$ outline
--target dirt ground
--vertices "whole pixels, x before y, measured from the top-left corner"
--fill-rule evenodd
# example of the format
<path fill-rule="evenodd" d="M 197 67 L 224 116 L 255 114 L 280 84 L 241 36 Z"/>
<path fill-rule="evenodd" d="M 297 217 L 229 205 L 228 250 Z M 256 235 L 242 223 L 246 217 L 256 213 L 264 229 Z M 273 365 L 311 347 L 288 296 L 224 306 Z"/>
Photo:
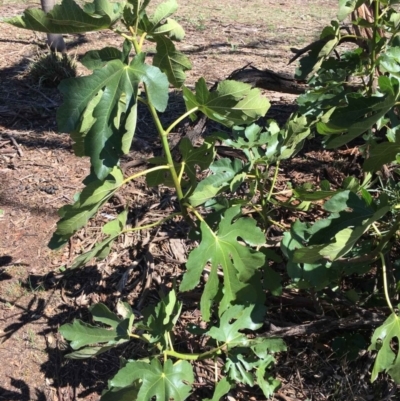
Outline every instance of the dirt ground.
<path fill-rule="evenodd" d="M 103 263 L 86 268 L 67 278 L 60 273 L 78 253 L 95 243 L 99 223 L 120 206 L 117 199 L 112 201 L 90 226 L 83 230 L 61 251 L 49 251 L 47 244 L 55 228 L 58 209 L 73 199 L 89 169 L 88 161 L 73 156 L 69 136 L 57 134 L 55 111 L 62 101 L 56 90 L 42 87 L 26 78 L 28 62 L 43 48 L 44 35 L 0 24 L 0 321 L 0 400 L 45 401 L 98 400 L 107 380 L 118 368 L 118 355 L 104 354 L 94 360 L 76 361 L 64 359 L 66 345 L 58 333 L 58 327 L 76 317 L 87 319 L 87 306 L 99 301 L 111 303 L 121 297 L 135 304 L 144 290 L 140 272 L 133 270 L 133 258 L 140 256 L 140 251 L 129 251 L 130 247 L 146 244 L 146 238 L 130 237 Z M 186 40 L 178 46 L 191 58 L 193 69 L 187 74 L 189 88 L 202 75 L 210 85 L 228 76 L 234 70 L 250 63 L 260 69 L 267 68 L 280 72 L 294 73 L 295 66 L 287 66 L 291 47 L 305 47 L 336 14 L 337 0 L 296 0 L 202 1 L 200 5 L 191 0 L 182 3 L 177 17 L 187 32 Z M 293 341 L 292 351 L 282 357 L 277 373 L 284 384 L 274 400 L 335 400 L 335 386 L 344 386 L 349 367 L 329 364 L 330 351 L 322 344 L 313 344 L 300 355 Z M 182 240 L 169 240 L 167 232 L 152 233 L 152 252 L 159 284 L 166 286 L 179 267 L 179 262 L 186 257 Z M 138 219 L 164 215 L 164 211 L 155 193 L 139 181 L 121 195 L 134 200 L 135 210 Z M 110 45 L 118 46 L 122 42 L 110 32 L 103 31 L 84 35 L 65 35 L 68 53 L 79 58 L 88 50 Z M 267 95 L 272 103 L 270 117 L 282 122 L 293 109 L 295 96 L 271 92 Z M 138 140 L 128 160 L 153 154 L 154 138 L 139 127 Z M 380 400 L 381 395 L 375 394 L 362 383 L 350 383 L 348 388 L 349 400 Z M 36 3 L 24 4 L 0 0 L 0 18 L 20 14 L 26 7 L 39 6 Z M 291 176 L 282 179 L 294 179 L 300 175 L 311 181 L 319 179 L 322 168 L 313 171 L 291 170 Z M 327 156 L 317 151 L 313 156 L 323 163 Z M 250 394 L 249 399 L 261 401 L 260 393 Z M 396 389 L 388 385 L 389 395 L 396 397 Z M 318 372 L 308 369 L 314 363 L 320 368 Z M 172 107 L 181 107 L 182 102 L 177 101 Z M 123 280 L 133 285 L 121 286 Z M 289 358 L 294 354 L 297 358 L 295 362 Z M 87 73 L 80 66 L 79 74 Z"/>

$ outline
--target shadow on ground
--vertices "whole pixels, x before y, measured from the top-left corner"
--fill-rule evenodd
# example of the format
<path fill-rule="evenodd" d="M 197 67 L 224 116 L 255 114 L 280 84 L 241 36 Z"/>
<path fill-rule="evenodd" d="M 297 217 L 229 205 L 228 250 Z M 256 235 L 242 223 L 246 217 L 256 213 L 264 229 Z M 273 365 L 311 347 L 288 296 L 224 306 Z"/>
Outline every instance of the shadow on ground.
<path fill-rule="evenodd" d="M 10 377 L 10 387 L 16 388 L 13 391 L 0 387 L 0 400 L 11 401 L 31 401 L 34 399 L 37 401 L 47 401 L 48 399 L 43 391 L 35 389 L 35 395 L 33 396 L 29 387 L 25 381 L 17 379 Z"/>
<path fill-rule="evenodd" d="M 116 288 L 126 272 L 126 266 L 114 267 L 111 273 L 105 277 L 96 266 L 76 270 L 70 274 L 57 274 L 53 272 L 46 274 L 29 274 L 27 278 L 20 281 L 21 287 L 28 293 L 32 294 L 31 298 L 26 307 L 18 301 L 12 304 L 16 311 L 13 316 L 4 320 L 13 320 L 3 328 L 2 342 L 6 341 L 18 333 L 26 326 L 32 323 L 39 326 L 37 334 L 46 339 L 46 346 L 44 351 L 47 355 L 46 361 L 39 366 L 46 378 L 47 385 L 56 389 L 59 399 L 66 400 L 74 400 L 83 398 L 93 393 L 100 394 L 105 387 L 108 380 L 118 371 L 120 364 L 121 349 L 110 351 L 97 357 L 83 360 L 65 359 L 65 355 L 72 351 L 58 332 L 60 326 L 67 323 L 71 323 L 75 319 L 80 319 L 86 322 L 91 322 L 91 317 L 86 302 L 93 303 L 93 297 L 106 304 L 113 310 L 117 301 Z M 29 401 L 35 399 L 39 401 L 47 399 L 44 393 L 39 390 L 33 397 L 32 390 L 23 381 L 16 378 L 10 377 L 10 384 L 17 389 L 13 391 L 0 389 L 0 400 L 14 401 L 12 400 Z M 46 308 L 50 305 L 53 310 L 51 315 L 46 314 Z M 129 293 L 126 289 L 119 296 L 127 297 Z M 7 304 L 7 299 L 0 298 L 0 303 Z M 125 356 L 124 348 L 121 354 Z"/>

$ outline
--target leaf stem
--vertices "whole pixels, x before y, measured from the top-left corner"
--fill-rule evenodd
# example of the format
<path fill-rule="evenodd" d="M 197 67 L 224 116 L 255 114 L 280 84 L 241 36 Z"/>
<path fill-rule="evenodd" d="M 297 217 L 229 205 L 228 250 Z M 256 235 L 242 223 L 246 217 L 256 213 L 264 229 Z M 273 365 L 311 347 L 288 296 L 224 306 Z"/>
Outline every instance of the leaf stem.
<path fill-rule="evenodd" d="M 284 230 L 285 230 L 289 229 L 280 223 L 274 220 L 269 217 L 267 217 L 267 219 L 269 223 L 278 227 Z"/>
<path fill-rule="evenodd" d="M 172 340 L 170 332 L 167 332 L 168 342 L 171 349 L 171 351 L 175 352 L 174 351 L 174 349 Z"/>
<path fill-rule="evenodd" d="M 185 167 L 186 164 L 183 160 L 181 163 L 181 167 L 178 177 L 179 182 L 181 183 Z"/>
<path fill-rule="evenodd" d="M 275 186 L 279 171 L 279 169 L 280 161 L 277 161 L 275 169 L 274 176 L 272 181 L 271 186 L 267 199 L 267 201 L 269 201 L 273 193 Z"/>
<path fill-rule="evenodd" d="M 135 49 L 136 54 L 138 54 L 141 52 L 141 48 L 138 43 L 136 37 L 137 25 L 136 25 L 135 30 L 131 25 L 129 28 L 130 33 L 132 34 L 132 38 L 130 40 L 132 43 Z M 138 21 L 135 23 L 138 24 Z"/>
<path fill-rule="evenodd" d="M 139 177 L 155 171 L 165 169 L 169 169 L 169 166 L 167 165 L 160 165 L 162 166 L 158 166 L 148 169 L 144 170 L 125 179 L 121 184 L 121 186 Z"/>
<path fill-rule="evenodd" d="M 143 230 L 155 227 L 162 224 L 167 221 L 177 216 L 179 216 L 182 214 L 180 213 L 172 213 L 166 217 L 155 222 L 147 225 L 136 227 L 134 227 L 127 229 L 121 231 L 121 234 L 132 232 L 136 231 Z"/>
<path fill-rule="evenodd" d="M 205 222 L 204 218 L 200 215 L 200 213 L 191 205 L 187 203 L 185 203 L 184 206 L 189 210 L 195 214 L 195 215 L 199 221 L 204 222 Z M 211 232 L 213 231 L 210 228 Z"/>
<path fill-rule="evenodd" d="M 382 236 L 382 234 L 376 225 L 375 222 L 371 224 L 373 225 L 372 226 L 377 235 L 381 238 Z"/>
<path fill-rule="evenodd" d="M 172 350 L 170 350 L 164 351 L 164 357 L 169 356 L 179 359 L 184 360 L 191 360 L 195 361 L 202 360 L 212 357 L 218 354 L 226 345 L 225 343 L 222 345 L 200 354 L 188 354 L 182 353 Z"/>
<path fill-rule="evenodd" d="M 165 131 L 166 135 L 168 135 L 172 130 L 177 125 L 187 117 L 191 114 L 198 110 L 199 109 L 197 106 L 193 108 L 186 112 L 173 122 Z"/>
<path fill-rule="evenodd" d="M 138 95 L 137 100 L 147 106 L 148 106 L 148 102 L 144 99 L 139 96 Z"/>
<path fill-rule="evenodd" d="M 386 264 L 384 259 L 384 255 L 380 252 L 379 254 L 381 259 L 382 267 L 383 284 L 384 288 L 384 292 L 387 304 L 392 313 L 396 315 L 392 304 L 389 295 L 387 281 L 387 277 Z"/>
<path fill-rule="evenodd" d="M 140 340 L 148 343 L 148 341 L 143 337 L 139 335 L 133 333 L 129 333 L 129 337 L 133 338 L 138 339 Z"/>
<path fill-rule="evenodd" d="M 180 203 L 184 198 L 182 190 L 174 164 L 168 141 L 166 132 L 163 128 L 160 120 L 158 116 L 157 112 L 152 104 L 148 102 L 148 107 L 150 112 L 152 116 L 161 140 L 162 145 L 167 161 L 168 165 L 175 188 L 177 192 L 177 196 Z"/>
<path fill-rule="evenodd" d="M 372 94 L 374 89 L 375 71 L 377 54 L 376 53 L 376 42 L 378 30 L 379 18 L 380 0 L 375 0 L 374 5 L 374 16 L 373 31 L 371 47 L 371 70 L 369 80 L 369 93 Z"/>
<path fill-rule="evenodd" d="M 379 243 L 375 249 L 367 255 L 365 255 L 348 259 L 338 259 L 334 262 L 349 264 L 350 263 L 362 263 L 369 262 L 371 263 L 376 260 L 382 252 L 385 247 L 396 233 L 398 231 L 400 223 L 400 215 L 398 215 L 392 225 L 390 230 L 380 239 Z"/>
<path fill-rule="evenodd" d="M 121 33 L 116 30 L 113 31 L 119 34 L 119 35 L 125 39 L 130 40 L 128 41 L 132 42 L 134 38 L 123 33 Z"/>
<path fill-rule="evenodd" d="M 139 43 L 140 50 L 142 49 L 143 43 L 147 35 L 147 32 L 143 32 L 140 38 Z"/>

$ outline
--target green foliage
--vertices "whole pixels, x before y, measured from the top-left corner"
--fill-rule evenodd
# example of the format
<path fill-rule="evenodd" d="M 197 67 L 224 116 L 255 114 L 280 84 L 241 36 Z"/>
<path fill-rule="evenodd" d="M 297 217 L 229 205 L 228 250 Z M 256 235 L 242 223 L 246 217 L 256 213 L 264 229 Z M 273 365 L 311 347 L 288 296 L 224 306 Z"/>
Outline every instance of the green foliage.
<path fill-rule="evenodd" d="M 153 396 L 158 401 L 168 400 L 172 399 L 178 401 L 182 401 L 188 398 L 194 379 L 191 364 L 186 361 L 180 361 L 173 365 L 172 360 L 167 360 L 163 367 L 157 359 L 153 359 L 151 363 L 147 363 L 138 361 L 130 361 L 110 380 L 109 385 L 112 389 L 116 389 L 125 388 L 133 385 L 136 381 L 141 380 L 140 389 L 135 399 L 138 401 L 149 401 L 154 399 Z M 104 395 L 101 399 L 103 401 Z M 120 399 L 119 397 L 113 399 Z"/>
<path fill-rule="evenodd" d="M 72 0 L 63 0 L 60 5 L 55 5 L 52 11 L 47 14 L 40 9 L 33 8 L 25 10 L 23 16 L 5 19 L 4 21 L 21 28 L 48 33 L 78 33 L 94 31 L 110 28 L 121 16 L 123 5 L 120 3 L 111 3 L 106 0 L 96 0 L 92 3 L 86 3 L 83 9 L 76 3 Z"/>
<path fill-rule="evenodd" d="M 196 108 L 203 113 L 209 118 L 220 123 L 230 127 L 234 125 L 247 124 L 251 123 L 260 117 L 265 115 L 270 106 L 267 99 L 261 97 L 258 89 L 251 88 L 248 84 L 227 80 L 219 83 L 215 91 L 210 92 L 207 87 L 203 77 L 196 84 L 196 92 L 192 93 L 188 88 L 182 88 L 187 109 L 191 110 Z M 190 118 L 195 119 L 194 112 Z"/>
<path fill-rule="evenodd" d="M 142 81 L 146 85 L 148 98 L 158 111 L 164 111 L 167 105 L 168 97 L 168 81 L 165 75 L 157 68 L 145 64 L 145 53 L 140 53 L 127 65 L 120 60 L 110 60 L 102 69 L 95 69 L 92 75 L 64 81 L 59 88 L 63 95 L 64 101 L 57 114 L 58 125 L 61 132 L 74 133 L 74 137 L 80 134 L 80 155 L 90 157 L 93 170 L 97 177 L 102 181 L 117 163 L 127 147 L 123 146 L 126 134 L 132 140 L 131 130 L 136 129 L 130 118 L 131 113 L 136 114 L 136 105 L 139 85 Z M 90 113 L 84 113 L 89 107 Z"/>
<path fill-rule="evenodd" d="M 398 108 L 399 104 L 400 16 L 389 1 L 374 2 L 373 21 L 352 21 L 360 28 L 371 28 L 373 38 L 348 35 L 336 20 L 322 31 L 319 39 L 306 48 L 308 52 L 300 61 L 296 76 L 308 79 L 309 90 L 298 99 L 299 110 L 281 127 L 270 119 L 263 128 L 256 123 L 269 110 L 269 103 L 259 90 L 244 83 L 226 80 L 209 90 L 203 77 L 197 81 L 194 92 L 184 85 L 186 71 L 191 68 L 190 61 L 175 45 L 184 38 L 184 30 L 172 16 L 178 7 L 175 0 L 159 4 L 152 15 L 147 14 L 148 0 L 131 0 L 118 3 L 100 0 L 80 6 L 72 0 L 64 0 L 48 14 L 36 9 L 26 10 L 22 16 L 4 20 L 18 27 L 53 33 L 77 33 L 108 29 L 121 37 L 121 48 L 111 47 L 88 51 L 81 62 L 92 71 L 91 75 L 64 80 L 59 86 L 64 102 L 57 112 L 58 130 L 71 134 L 75 156 L 90 158 L 91 169 L 73 203 L 59 209 L 60 219 L 49 245 L 54 249 L 63 245 L 94 216 L 115 193 L 129 181 L 145 175 L 150 186 L 166 185 L 174 189 L 179 206 L 177 212 L 152 225 L 157 226 L 180 214 L 192 229 L 192 237 L 198 242 L 190 254 L 180 284 L 143 312 L 143 319 L 135 321 L 131 306 L 118 302 L 115 313 L 101 303 L 91 307 L 94 325 L 77 320 L 61 327 L 60 331 L 73 350 L 67 357 L 80 359 L 95 356 L 133 340 L 141 345 L 140 350 L 121 361 L 121 369 L 109 382 L 100 400 L 185 400 L 192 394 L 194 379 L 192 361 L 222 358 L 224 376 L 216 385 L 211 401 L 217 401 L 239 383 L 259 387 L 268 399 L 280 384 L 271 374 L 275 353 L 285 351 L 283 340 L 262 337 L 267 291 L 280 296 L 284 285 L 314 292 L 325 290 L 342 292 L 344 278 L 369 272 L 375 274 L 378 260 L 382 265 L 384 294 L 392 315 L 375 330 L 369 350 L 377 352 L 371 380 L 384 371 L 400 384 L 398 346 L 400 331 L 398 317 L 390 302 L 384 255 L 390 251 L 400 225 L 400 191 L 395 179 L 388 180 L 378 171 L 400 161 Z M 363 162 L 363 179 L 348 175 L 340 184 L 323 181 L 318 186 L 306 184 L 293 189 L 289 200 L 282 202 L 276 189 L 281 161 L 293 158 L 311 135 L 320 135 L 324 148 L 335 149 L 357 140 Z M 127 177 L 119 166 L 121 156 L 129 152 L 135 134 L 138 117 L 138 102 L 144 104 L 152 118 L 162 146 L 162 155 L 149 160 L 150 167 Z M 203 342 L 193 339 L 201 350 L 198 354 L 189 353 L 184 341 L 178 342 L 182 352 L 177 350 L 173 337 L 188 328 L 177 328 L 184 298 L 176 289 L 186 293 L 200 286 L 202 290 L 200 308 L 206 329 L 192 328 L 191 334 L 205 336 L 209 349 L 203 350 Z M 177 148 L 178 157 L 173 157 L 167 138 L 177 125 L 187 118 L 195 120 L 200 113 L 232 130 L 232 134 L 216 133 L 196 147 L 185 137 Z M 71 269 L 83 266 L 92 260 L 106 258 L 119 235 L 142 227 L 129 228 L 128 207 L 114 220 L 104 225 L 99 242 L 72 262 Z M 266 234 L 272 226 L 284 231 L 286 225 L 274 220 L 277 210 L 319 211 L 318 220 L 307 214 L 303 222 L 298 219 L 283 233 L 280 250 L 266 247 Z M 158 115 L 167 109 L 170 85 L 181 89 L 187 110 L 166 128 Z M 368 0 L 339 0 L 339 19 L 343 20 L 361 5 L 372 5 Z M 216 140 L 240 152 L 240 158 L 216 158 Z M 150 63 L 142 49 L 145 39 L 156 45 L 156 51 Z M 345 42 L 355 40 L 360 47 L 342 52 L 339 47 Z M 353 300 L 361 299 L 354 288 L 342 294 Z M 274 267 L 275 262 L 286 268 L 284 280 Z"/>
<path fill-rule="evenodd" d="M 88 221 L 98 210 L 116 191 L 122 185 L 123 179 L 122 170 L 116 166 L 106 179 L 102 181 L 96 178 L 92 179 L 78 196 L 76 202 L 72 205 L 66 205 L 59 210 L 59 214 L 61 218 L 57 224 L 57 229 L 50 242 L 49 246 L 53 249 L 63 246 L 74 233 L 85 225 Z"/>
<path fill-rule="evenodd" d="M 256 226 L 256 221 L 249 218 L 240 218 L 234 222 L 232 221 L 241 213 L 238 206 L 225 211 L 217 230 L 213 230 L 203 221 L 200 226 L 201 234 L 201 241 L 200 246 L 191 252 L 187 264 L 187 271 L 184 276 L 180 287 L 180 291 L 187 291 L 194 288 L 198 283 L 203 270 L 209 262 L 211 266 L 210 274 L 203 291 L 201 302 L 201 309 L 203 317 L 207 322 L 210 318 L 210 311 L 213 301 L 223 286 L 224 294 L 220 301 L 219 312 L 225 311 L 233 301 L 244 304 L 249 299 L 252 285 L 249 280 L 254 276 L 254 271 L 263 265 L 265 260 L 265 255 L 249 247 L 264 244 L 265 240 L 263 233 Z M 218 268 L 222 269 L 224 279 L 222 284 L 218 278 Z M 241 245 L 238 241 L 239 237 L 249 246 Z"/>
<path fill-rule="evenodd" d="M 390 374 L 390 375 L 396 383 L 400 383 L 400 359 L 397 351 L 395 352 L 392 346 L 392 341 L 400 341 L 400 319 L 396 314 L 392 313 L 383 324 L 375 330 L 371 340 L 371 344 L 368 350 L 377 351 L 377 355 L 371 377 L 371 381 L 375 381 L 379 373 L 384 371 Z"/>

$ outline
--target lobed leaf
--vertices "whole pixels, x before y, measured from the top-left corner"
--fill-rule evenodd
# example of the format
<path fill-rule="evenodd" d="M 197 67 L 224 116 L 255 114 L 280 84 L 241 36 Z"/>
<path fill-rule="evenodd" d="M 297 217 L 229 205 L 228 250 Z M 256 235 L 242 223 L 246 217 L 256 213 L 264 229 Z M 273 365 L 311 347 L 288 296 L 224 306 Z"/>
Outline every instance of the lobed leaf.
<path fill-rule="evenodd" d="M 229 186 L 230 182 L 238 175 L 242 172 L 243 166 L 239 159 L 232 160 L 227 158 L 223 158 L 213 163 L 210 167 L 212 174 L 206 178 L 199 182 L 192 194 L 188 198 L 191 205 L 195 207 L 205 203 L 207 201 L 214 197 Z"/>
<path fill-rule="evenodd" d="M 158 111 L 164 111 L 168 101 L 168 81 L 165 75 L 156 67 L 145 64 L 145 54 L 141 53 L 135 57 L 128 66 L 120 60 L 111 60 L 102 68 L 95 70 L 91 76 L 65 80 L 60 84 L 59 88 L 64 98 L 64 103 L 57 111 L 57 119 L 60 132 L 74 132 L 73 138 L 78 141 L 79 155 L 90 156 L 93 170 L 99 179 L 104 179 L 118 162 L 120 156 L 129 149 L 136 123 L 136 101 L 138 94 L 138 86 L 140 82 L 146 83 L 146 92 L 149 99 Z M 86 118 L 90 119 L 89 127 L 82 134 L 83 138 L 79 140 L 79 134 L 82 130 L 82 121 Z M 92 112 L 88 115 L 84 113 L 88 109 Z"/>
<path fill-rule="evenodd" d="M 237 346 L 246 346 L 248 343 L 246 335 L 239 331 L 247 329 L 254 331 L 260 328 L 263 323 L 263 317 L 258 314 L 253 306 L 245 307 L 242 305 L 233 305 L 223 312 L 220 319 L 219 326 L 213 326 L 206 334 L 213 338 L 219 342 L 227 345 L 228 349 Z"/>
<path fill-rule="evenodd" d="M 149 343 L 160 343 L 161 349 L 166 349 L 168 345 L 168 335 L 173 329 L 178 319 L 179 319 L 182 307 L 182 302 L 178 301 L 176 292 L 173 288 L 166 296 L 164 296 L 156 306 L 150 306 L 144 310 L 143 315 L 144 315 L 143 322 L 148 332 L 147 336 Z"/>
<path fill-rule="evenodd" d="M 109 329 L 97 327 L 90 325 L 79 320 L 74 320 L 72 324 L 66 324 L 60 327 L 60 332 L 66 340 L 71 341 L 70 345 L 75 350 L 87 345 L 102 343 L 107 343 L 111 341 L 118 341 L 121 337 L 117 333 L 116 329 Z"/>
<path fill-rule="evenodd" d="M 228 80 L 220 82 L 215 91 L 209 91 L 206 85 L 204 78 L 200 78 L 195 85 L 196 92 L 192 93 L 187 87 L 182 88 L 187 110 L 196 107 L 209 118 L 222 124 L 229 127 L 235 125 L 250 124 L 260 117 L 265 115 L 270 106 L 269 102 L 266 98 L 261 96 L 261 92 L 257 89 L 253 88 L 249 84 Z"/>
<path fill-rule="evenodd" d="M 104 67 L 107 63 L 113 60 L 120 60 L 124 63 L 124 56 L 122 52 L 118 49 L 113 47 L 106 47 L 99 50 L 92 50 L 88 51 L 80 61 L 85 67 L 91 70 L 99 69 Z"/>
<path fill-rule="evenodd" d="M 400 319 L 396 314 L 392 313 L 385 321 L 382 325 L 375 329 L 371 340 L 371 344 L 368 350 L 373 351 L 377 351 L 377 355 L 374 364 L 371 376 L 371 382 L 374 382 L 380 372 L 387 372 L 398 385 L 400 382 L 400 359 L 398 350 L 392 347 L 393 341 L 400 342 Z"/>
<path fill-rule="evenodd" d="M 182 53 L 175 48 L 175 46 L 171 40 L 163 35 L 158 35 L 153 38 L 156 43 L 156 53 L 153 59 L 153 65 L 156 66 L 167 75 L 170 84 L 177 88 L 181 88 L 186 78 L 185 71 L 190 70 L 192 66 L 189 59 Z"/>
<path fill-rule="evenodd" d="M 122 185 L 123 179 L 123 174 L 119 167 L 115 167 L 105 181 L 95 179 L 85 187 L 74 204 L 62 207 L 59 211 L 61 218 L 58 222 L 56 231 L 50 241 L 49 246 L 52 249 L 56 249 L 64 245 L 68 240 L 76 231 L 85 226 L 88 221 L 98 210 L 116 191 Z"/>
<path fill-rule="evenodd" d="M 190 253 L 186 266 L 187 270 L 180 286 L 180 291 L 187 291 L 193 289 L 199 282 L 203 270 L 208 263 L 211 268 L 210 274 L 201 298 L 201 309 L 204 320 L 208 321 L 210 317 L 210 309 L 212 302 L 219 292 L 220 285 L 217 271 L 221 268 L 223 272 L 223 296 L 221 300 L 219 309 L 220 315 L 232 302 L 241 302 L 245 304 L 250 300 L 247 290 L 250 286 L 249 282 L 255 271 L 263 265 L 265 260 L 265 255 L 251 248 L 251 246 L 262 245 L 265 241 L 263 233 L 256 225 L 255 220 L 248 218 L 240 218 L 233 222 L 240 212 L 239 205 L 226 210 L 217 231 L 213 232 L 205 222 L 201 222 L 200 228 L 201 232 L 201 244 Z M 239 240 L 244 241 L 246 245 L 239 244 Z"/>
<path fill-rule="evenodd" d="M 121 17 L 123 4 L 117 3 L 110 3 L 105 0 L 94 0 L 94 2 L 86 4 L 83 10 L 74 0 L 63 0 L 60 5 L 56 4 L 52 10 L 47 14 L 40 9 L 29 9 L 25 10 L 22 16 L 4 19 L 4 21 L 17 27 L 42 32 L 49 33 L 68 34 L 95 31 L 109 28 Z"/>
<path fill-rule="evenodd" d="M 149 363 L 134 361 L 128 362 L 109 382 L 109 386 L 115 388 L 123 388 L 131 385 L 140 379 L 141 383 L 137 398 L 134 400 L 141 401 L 151 401 L 154 396 L 157 401 L 173 400 L 176 401 L 183 401 L 189 397 L 192 385 L 194 381 L 192 366 L 187 361 L 179 361 L 173 365 L 172 360 L 166 360 L 163 367 L 160 362 L 155 358 Z"/>
<path fill-rule="evenodd" d="M 231 387 L 231 386 L 227 379 L 224 376 L 216 385 L 215 390 L 212 399 L 207 398 L 202 401 L 220 401 L 222 397 L 226 395 L 229 391 Z"/>
<path fill-rule="evenodd" d="M 396 102 L 399 90 L 396 83 L 387 80 L 383 76 L 380 80 L 382 86 L 381 89 L 385 88 L 384 96 L 380 95 L 368 97 L 363 97 L 358 94 L 351 94 L 347 96 L 347 107 L 342 107 L 334 108 L 332 113 L 323 121 L 317 122 L 317 129 L 320 134 L 324 135 L 328 135 L 324 143 L 328 149 L 336 148 L 345 144 L 361 135 L 368 130 L 372 128 L 374 124 L 392 109 Z"/>

